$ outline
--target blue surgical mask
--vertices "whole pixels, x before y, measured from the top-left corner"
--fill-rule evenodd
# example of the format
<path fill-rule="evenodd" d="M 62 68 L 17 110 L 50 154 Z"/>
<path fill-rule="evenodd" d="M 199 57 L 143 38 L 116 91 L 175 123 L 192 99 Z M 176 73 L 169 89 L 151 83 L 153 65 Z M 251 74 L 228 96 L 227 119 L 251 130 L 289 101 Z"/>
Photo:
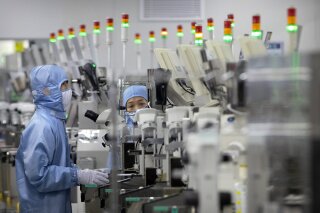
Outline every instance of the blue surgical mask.
<path fill-rule="evenodd" d="M 127 126 L 128 125 L 133 125 L 134 123 L 134 118 L 137 112 L 141 110 L 143 110 L 141 109 L 136 110 L 138 111 L 128 112 L 126 110 L 125 114 L 125 118 Z M 143 109 L 148 108 L 151 108 L 148 102 L 148 105 L 144 108 Z"/>
<path fill-rule="evenodd" d="M 132 125 L 133 127 L 134 121 L 133 120 L 136 113 L 136 111 L 132 112 L 125 112 L 125 116 L 126 124 L 128 125 Z"/>

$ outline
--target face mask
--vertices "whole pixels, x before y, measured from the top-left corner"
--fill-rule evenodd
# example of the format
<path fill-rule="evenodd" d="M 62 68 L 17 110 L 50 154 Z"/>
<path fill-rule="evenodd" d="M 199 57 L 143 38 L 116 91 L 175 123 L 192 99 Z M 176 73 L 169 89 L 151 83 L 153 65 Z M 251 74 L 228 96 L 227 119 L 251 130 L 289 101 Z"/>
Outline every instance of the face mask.
<path fill-rule="evenodd" d="M 133 125 L 134 122 L 133 122 L 135 114 L 136 114 L 136 111 L 132 112 L 125 112 L 125 116 L 126 122 L 128 125 Z"/>
<path fill-rule="evenodd" d="M 129 112 L 125 112 L 126 123 L 131 125 L 132 123 L 132 126 L 134 122 L 134 118 L 137 112 L 139 112 L 139 111 L 147 108 L 151 108 L 149 104 L 148 102 L 148 104 L 145 108 L 136 110 L 137 111 Z"/>
<path fill-rule="evenodd" d="M 69 108 L 71 103 L 72 94 L 72 90 L 70 89 L 67 90 L 62 92 L 62 101 L 65 113 L 66 112 L 70 109 Z"/>

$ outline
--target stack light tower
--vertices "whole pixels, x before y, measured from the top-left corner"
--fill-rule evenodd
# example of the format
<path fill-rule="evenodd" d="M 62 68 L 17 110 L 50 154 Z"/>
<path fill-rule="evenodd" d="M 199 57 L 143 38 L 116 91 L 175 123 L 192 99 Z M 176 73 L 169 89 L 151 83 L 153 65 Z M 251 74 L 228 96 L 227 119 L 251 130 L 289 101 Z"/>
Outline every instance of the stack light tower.
<path fill-rule="evenodd" d="M 154 66 L 154 60 L 153 56 L 154 54 L 154 44 L 156 40 L 155 36 L 155 32 L 153 31 L 149 31 L 149 35 L 150 51 L 150 67 L 153 68 Z"/>
<path fill-rule="evenodd" d="M 294 33 L 298 31 L 298 26 L 296 22 L 297 18 L 296 17 L 296 8 L 292 7 L 290 8 L 288 8 L 287 13 L 287 24 L 286 28 L 289 33 Z"/>
<path fill-rule="evenodd" d="M 129 21 L 129 14 L 124 13 L 122 14 L 121 25 L 121 40 L 123 44 L 123 48 L 122 67 L 122 78 L 125 79 L 126 77 L 126 45 L 128 41 L 128 37 Z"/>
<path fill-rule="evenodd" d="M 93 23 L 93 33 L 96 34 L 100 34 L 101 32 L 100 26 L 100 22 L 95 20 Z"/>
<path fill-rule="evenodd" d="M 252 18 L 252 30 L 251 35 L 253 38 L 262 39 L 262 33 L 261 26 L 260 15 L 254 15 Z"/>
<path fill-rule="evenodd" d="M 112 37 L 114 29 L 114 23 L 113 18 L 106 18 L 106 36 L 107 52 L 107 71 L 112 69 L 111 60 L 112 45 L 113 43 Z M 107 76 L 106 77 L 107 79 Z"/>
<path fill-rule="evenodd" d="M 184 35 L 183 30 L 183 26 L 182 25 L 178 25 L 177 28 L 177 33 L 176 34 L 178 38 L 178 44 L 182 45 L 180 44 L 182 44 L 182 39 Z"/>
<path fill-rule="evenodd" d="M 140 71 L 141 71 L 141 46 L 142 42 L 141 38 L 140 33 L 136 33 L 135 35 L 135 39 L 134 42 L 136 45 L 137 62 L 137 70 Z"/>
<path fill-rule="evenodd" d="M 58 31 L 57 42 L 58 40 L 57 45 L 59 54 L 63 57 L 61 58 L 65 63 L 67 60 L 67 59 L 65 55 L 64 47 L 62 42 L 64 41 L 62 40 L 65 40 L 64 32 L 63 29 L 59 29 Z"/>
<path fill-rule="evenodd" d="M 163 43 L 163 48 L 166 48 L 166 42 L 168 35 L 168 33 L 167 28 L 163 27 L 161 30 L 161 34 L 160 32 Z"/>
<path fill-rule="evenodd" d="M 190 30 L 192 37 L 191 43 L 193 43 L 195 39 L 196 24 L 196 22 L 191 22 L 191 32 Z"/>
<path fill-rule="evenodd" d="M 86 31 L 86 25 L 82 24 L 83 25 L 80 25 L 79 35 L 80 39 L 80 46 L 82 51 L 86 50 L 85 49 L 86 43 L 87 32 Z"/>
<path fill-rule="evenodd" d="M 73 40 L 72 42 L 72 39 L 75 38 L 75 31 L 73 27 L 69 27 L 71 28 L 68 28 L 68 38 L 67 36 L 69 45 L 71 53 L 71 54 L 74 53 L 74 46 L 72 44 Z"/>
<path fill-rule="evenodd" d="M 96 64 L 99 65 L 100 65 L 99 60 L 98 54 L 98 50 L 100 45 L 100 36 L 101 32 L 100 25 L 100 21 L 96 21 L 96 19 L 93 23 L 93 46 L 94 46 L 93 50 L 92 54 L 93 52 L 93 58 Z"/>
<path fill-rule="evenodd" d="M 298 52 L 299 40 L 300 38 L 301 28 L 298 24 L 297 26 L 297 13 L 296 8 L 292 7 L 291 7 L 287 9 L 287 24 L 286 29 L 289 35 L 289 53 L 291 53 Z"/>
<path fill-rule="evenodd" d="M 208 18 L 207 21 L 207 30 L 209 35 L 208 38 L 209 40 L 213 40 L 214 38 L 214 22 L 213 18 Z"/>
<path fill-rule="evenodd" d="M 63 29 L 59 29 L 58 31 L 58 35 L 57 40 L 64 40 L 65 38 Z"/>
<path fill-rule="evenodd" d="M 223 39 L 225 43 L 232 44 L 233 40 L 232 31 L 232 26 L 231 26 L 232 24 L 230 20 L 225 20 L 224 23 L 224 35 Z"/>
<path fill-rule="evenodd" d="M 79 35 L 81 37 L 86 37 L 87 35 L 86 29 L 86 25 L 82 24 L 81 26 L 80 24 L 80 28 Z"/>
<path fill-rule="evenodd" d="M 73 39 L 75 36 L 75 31 L 73 27 L 70 27 L 68 30 L 68 39 Z"/>
<path fill-rule="evenodd" d="M 94 21 L 93 24 L 93 41 L 95 46 L 98 47 L 100 44 L 99 39 L 100 33 L 101 35 L 100 22 L 98 21 Z"/>
<path fill-rule="evenodd" d="M 197 25 L 196 28 L 195 36 L 195 40 L 194 42 L 196 46 L 198 46 L 202 47 L 203 45 L 203 36 L 202 27 L 201 25 Z"/>
<path fill-rule="evenodd" d="M 57 40 L 56 35 L 53 31 L 51 34 L 50 32 L 49 44 L 49 48 L 51 53 L 53 57 L 53 61 L 57 64 L 59 64 L 61 61 L 57 44 Z"/>
<path fill-rule="evenodd" d="M 50 33 L 49 43 L 50 42 L 51 43 L 55 43 L 56 41 L 56 34 L 54 33 Z"/>

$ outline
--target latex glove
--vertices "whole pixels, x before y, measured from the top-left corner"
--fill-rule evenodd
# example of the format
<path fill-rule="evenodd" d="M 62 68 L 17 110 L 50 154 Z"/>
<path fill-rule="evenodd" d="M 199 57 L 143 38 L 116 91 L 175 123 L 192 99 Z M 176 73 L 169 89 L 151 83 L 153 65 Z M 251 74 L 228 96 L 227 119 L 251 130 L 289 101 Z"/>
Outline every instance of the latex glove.
<path fill-rule="evenodd" d="M 108 176 L 108 174 L 106 173 L 93 170 L 85 169 L 87 170 L 77 170 L 78 179 L 78 183 L 81 184 L 85 185 L 86 184 L 95 184 L 98 186 L 103 186 L 109 183 Z"/>

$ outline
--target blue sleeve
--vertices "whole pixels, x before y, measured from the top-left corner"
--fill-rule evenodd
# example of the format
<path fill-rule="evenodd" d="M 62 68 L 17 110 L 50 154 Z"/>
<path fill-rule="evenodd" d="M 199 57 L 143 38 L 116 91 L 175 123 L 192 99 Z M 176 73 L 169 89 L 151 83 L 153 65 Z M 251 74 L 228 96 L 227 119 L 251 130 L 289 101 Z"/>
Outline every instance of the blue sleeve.
<path fill-rule="evenodd" d="M 38 134 L 32 134 L 28 139 L 28 144 L 27 148 L 23 151 L 23 158 L 25 169 L 25 173 L 31 185 L 32 185 L 40 192 L 47 192 L 63 190 L 68 189 L 76 185 L 77 185 L 77 169 L 73 167 L 66 167 L 62 166 L 52 165 L 51 164 L 55 151 L 55 145 L 54 136 L 46 135 L 46 137 L 32 138 L 32 136 L 36 136 Z M 51 137 L 50 141 L 47 140 Z"/>

